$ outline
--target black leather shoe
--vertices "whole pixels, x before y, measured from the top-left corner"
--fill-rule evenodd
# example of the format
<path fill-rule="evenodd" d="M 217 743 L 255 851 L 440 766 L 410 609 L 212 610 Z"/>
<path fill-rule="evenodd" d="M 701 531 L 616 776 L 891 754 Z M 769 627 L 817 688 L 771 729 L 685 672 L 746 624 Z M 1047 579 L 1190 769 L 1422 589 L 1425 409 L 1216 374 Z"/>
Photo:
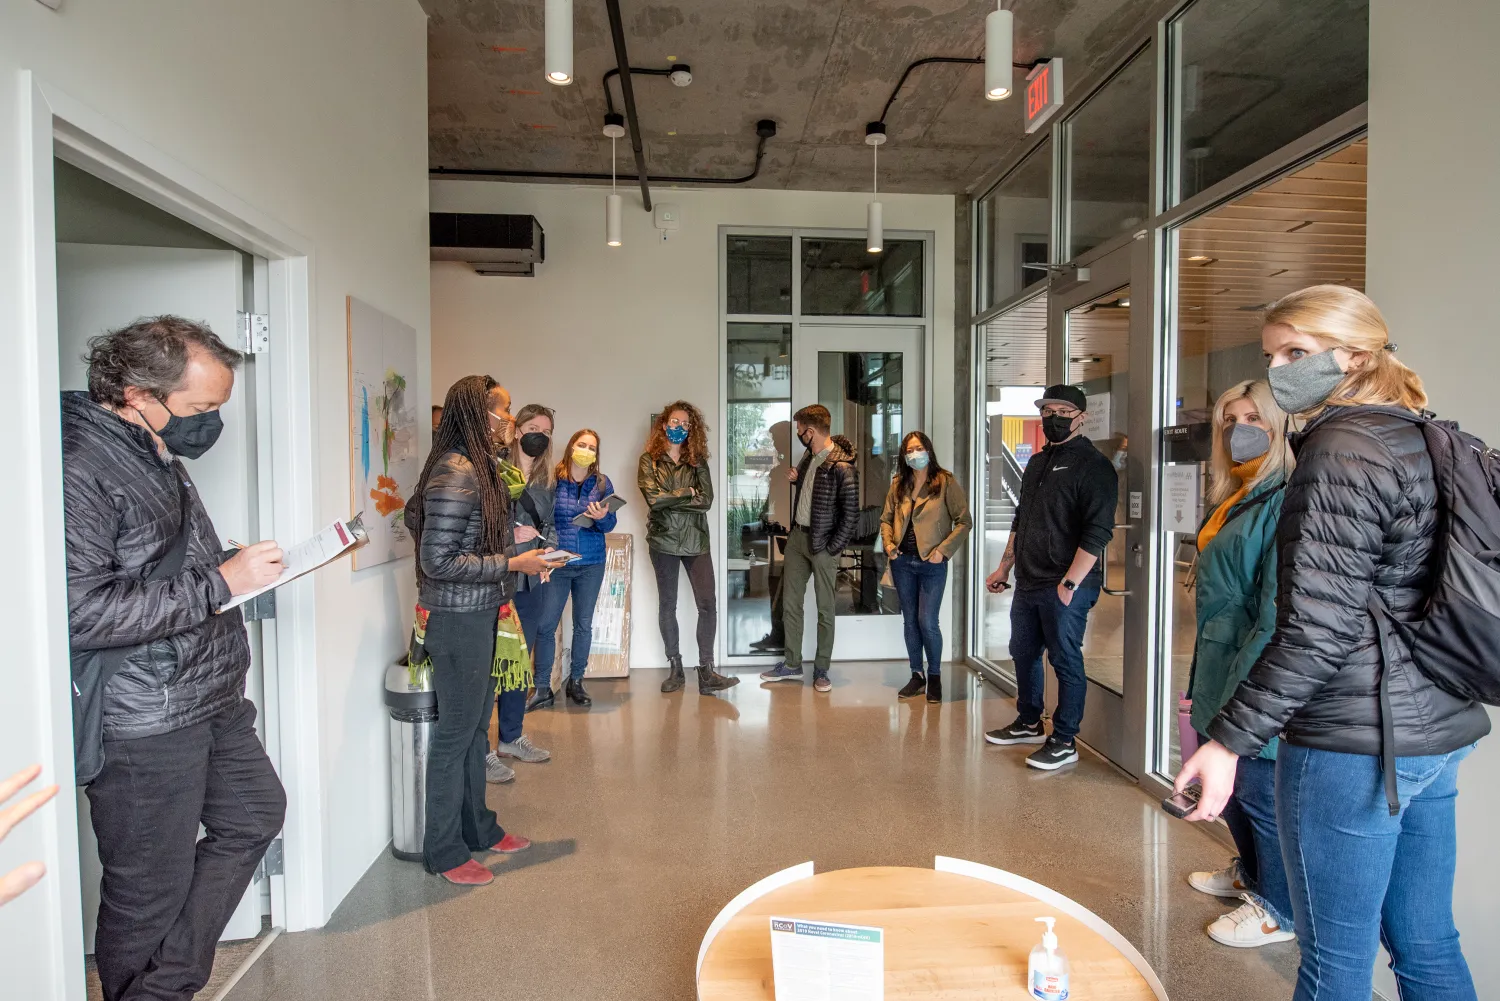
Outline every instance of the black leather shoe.
<path fill-rule="evenodd" d="M 913 673 L 910 680 L 898 693 L 898 698 L 903 699 L 912 698 L 922 694 L 926 688 L 926 681 L 923 674 Z"/>
<path fill-rule="evenodd" d="M 555 693 L 549 688 L 547 689 L 537 689 L 527 704 L 525 709 L 527 713 L 541 709 L 551 708 L 555 706 Z"/>
<path fill-rule="evenodd" d="M 784 639 L 779 639 L 767 634 L 767 636 L 750 644 L 752 650 L 763 652 L 770 651 L 779 651 L 783 649 L 785 645 Z"/>
<path fill-rule="evenodd" d="M 575 705 L 583 707 L 588 707 L 592 705 L 592 700 L 586 691 L 582 681 L 569 679 L 565 687 L 565 693 L 568 700 Z"/>
<path fill-rule="evenodd" d="M 942 703 L 942 690 L 941 675 L 933 675 L 928 675 L 926 681 L 926 701 L 929 703 Z"/>

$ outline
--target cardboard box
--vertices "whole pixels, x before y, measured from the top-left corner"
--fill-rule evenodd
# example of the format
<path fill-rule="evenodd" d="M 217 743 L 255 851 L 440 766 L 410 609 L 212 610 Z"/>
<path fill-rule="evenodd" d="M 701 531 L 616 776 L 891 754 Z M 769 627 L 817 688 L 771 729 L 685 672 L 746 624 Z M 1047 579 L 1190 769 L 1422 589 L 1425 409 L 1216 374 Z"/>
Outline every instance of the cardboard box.
<path fill-rule="evenodd" d="M 633 559 L 633 535 L 621 533 L 609 533 L 606 537 L 605 575 L 593 615 L 590 655 L 585 679 L 627 677 L 630 668 L 631 594 Z M 567 675 L 571 652 L 573 603 L 570 597 L 558 628 L 552 678 L 552 688 L 559 692 Z"/>

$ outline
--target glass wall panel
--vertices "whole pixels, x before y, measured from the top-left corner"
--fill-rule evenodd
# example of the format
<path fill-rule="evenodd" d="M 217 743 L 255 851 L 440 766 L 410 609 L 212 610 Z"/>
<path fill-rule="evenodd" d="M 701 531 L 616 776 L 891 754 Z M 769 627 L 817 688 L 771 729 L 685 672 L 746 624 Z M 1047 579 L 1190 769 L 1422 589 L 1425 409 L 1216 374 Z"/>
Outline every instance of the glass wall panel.
<path fill-rule="evenodd" d="M 1068 180 L 1069 260 L 1124 233 L 1138 231 L 1150 215 L 1151 165 L 1150 146 L 1155 69 L 1153 49 L 1146 49 L 1125 66 L 1068 121 Z"/>
<path fill-rule="evenodd" d="M 733 235 L 728 237 L 726 255 L 726 312 L 732 314 L 790 315 L 792 311 L 792 238 L 788 236 Z"/>
<path fill-rule="evenodd" d="M 979 251 L 976 263 L 977 293 L 976 312 L 982 312 L 1047 278 L 1046 265 L 1050 260 L 1051 200 L 1051 155 L 1049 142 L 1043 142 L 977 204 L 976 245 Z"/>
<path fill-rule="evenodd" d="M 979 327 L 980 343 L 984 356 L 984 383 L 977 425 L 984 450 L 979 462 L 980 485 L 974 511 L 980 580 L 998 567 L 1009 539 L 1023 471 L 1030 457 L 1044 445 L 1036 403 L 1046 385 L 1047 298 L 1041 293 L 1018 304 Z M 1011 590 L 996 594 L 977 587 L 979 606 L 976 653 L 1008 676 L 1014 676 L 1009 651 Z"/>
<path fill-rule="evenodd" d="M 1366 141 L 1360 140 L 1297 171 L 1184 224 L 1173 233 L 1177 291 L 1174 304 L 1176 373 L 1169 424 L 1182 425 L 1209 423 L 1217 397 L 1243 380 L 1264 379 L 1266 371 L 1260 341 L 1260 317 L 1265 307 L 1276 298 L 1312 284 L 1335 283 L 1363 289 L 1365 279 Z M 1192 531 L 1164 534 L 1168 550 L 1164 555 L 1165 635 L 1170 637 L 1169 662 L 1158 671 L 1161 718 L 1174 719 L 1178 696 L 1187 688 L 1196 630 L 1192 569 L 1196 554 L 1195 536 Z M 1207 513 L 1203 501 L 1209 487 L 1207 462 L 1188 454 L 1168 455 L 1166 477 L 1190 482 L 1192 507 L 1181 520 L 1196 527 Z M 1174 776 L 1180 764 L 1179 731 L 1172 725 L 1162 733 L 1158 759 L 1161 772 Z M 1212 435 L 1205 427 L 1196 437 L 1206 448 Z"/>
<path fill-rule="evenodd" d="M 780 570 L 785 534 L 791 522 L 789 464 L 791 453 L 791 324 L 729 323 L 727 344 L 726 467 L 725 493 L 728 606 L 726 651 L 730 656 L 755 653 L 751 645 L 771 635 L 771 599 Z"/>
<path fill-rule="evenodd" d="M 1184 200 L 1368 100 L 1368 0 L 1198 0 L 1173 22 L 1173 102 L 1177 127 L 1172 131 L 1176 166 L 1176 201 Z"/>
<path fill-rule="evenodd" d="M 881 316 L 918 317 L 924 314 L 924 287 L 923 242 L 919 240 L 887 240 L 883 253 L 870 254 L 863 239 L 816 238 L 806 237 L 801 240 L 802 278 L 801 314 L 805 316 Z"/>

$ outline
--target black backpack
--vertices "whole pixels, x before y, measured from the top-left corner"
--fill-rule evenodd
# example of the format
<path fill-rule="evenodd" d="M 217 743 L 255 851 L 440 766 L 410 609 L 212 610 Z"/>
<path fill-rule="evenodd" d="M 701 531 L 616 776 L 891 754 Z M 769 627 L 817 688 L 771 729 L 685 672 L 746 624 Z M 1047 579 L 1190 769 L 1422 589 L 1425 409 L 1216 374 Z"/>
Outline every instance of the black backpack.
<path fill-rule="evenodd" d="M 1441 517 L 1434 585 L 1417 619 L 1400 623 L 1387 614 L 1378 593 L 1372 588 L 1372 609 L 1384 643 L 1392 628 L 1408 648 L 1417 667 L 1439 688 L 1459 698 L 1500 706 L 1500 452 L 1459 429 L 1458 424 L 1400 410 L 1381 410 L 1420 425 L 1434 469 Z"/>

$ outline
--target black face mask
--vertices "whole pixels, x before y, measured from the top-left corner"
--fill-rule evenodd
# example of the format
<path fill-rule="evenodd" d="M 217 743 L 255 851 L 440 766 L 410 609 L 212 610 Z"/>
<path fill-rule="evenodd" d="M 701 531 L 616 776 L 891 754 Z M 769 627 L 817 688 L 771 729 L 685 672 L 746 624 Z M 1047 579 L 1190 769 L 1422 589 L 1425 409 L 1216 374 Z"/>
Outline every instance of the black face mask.
<path fill-rule="evenodd" d="M 528 456 L 534 458 L 539 457 L 545 453 L 550 443 L 550 436 L 540 432 L 532 432 L 521 435 L 520 442 L 521 450 Z"/>
<path fill-rule="evenodd" d="M 809 430 L 797 435 L 798 440 L 804 445 L 804 447 L 810 450 L 813 436 L 812 432 Z"/>
<path fill-rule="evenodd" d="M 1048 441 L 1055 444 L 1063 442 L 1072 436 L 1075 417 L 1054 416 L 1042 417 L 1043 432 Z"/>
<path fill-rule="evenodd" d="M 166 425 L 154 431 L 170 452 L 177 456 L 189 459 L 198 459 L 215 444 L 223 430 L 223 424 L 218 409 L 184 417 L 175 414 L 168 409 L 169 416 Z M 138 410 L 144 421 L 146 416 Z M 164 400 L 162 406 L 167 409 Z"/>

